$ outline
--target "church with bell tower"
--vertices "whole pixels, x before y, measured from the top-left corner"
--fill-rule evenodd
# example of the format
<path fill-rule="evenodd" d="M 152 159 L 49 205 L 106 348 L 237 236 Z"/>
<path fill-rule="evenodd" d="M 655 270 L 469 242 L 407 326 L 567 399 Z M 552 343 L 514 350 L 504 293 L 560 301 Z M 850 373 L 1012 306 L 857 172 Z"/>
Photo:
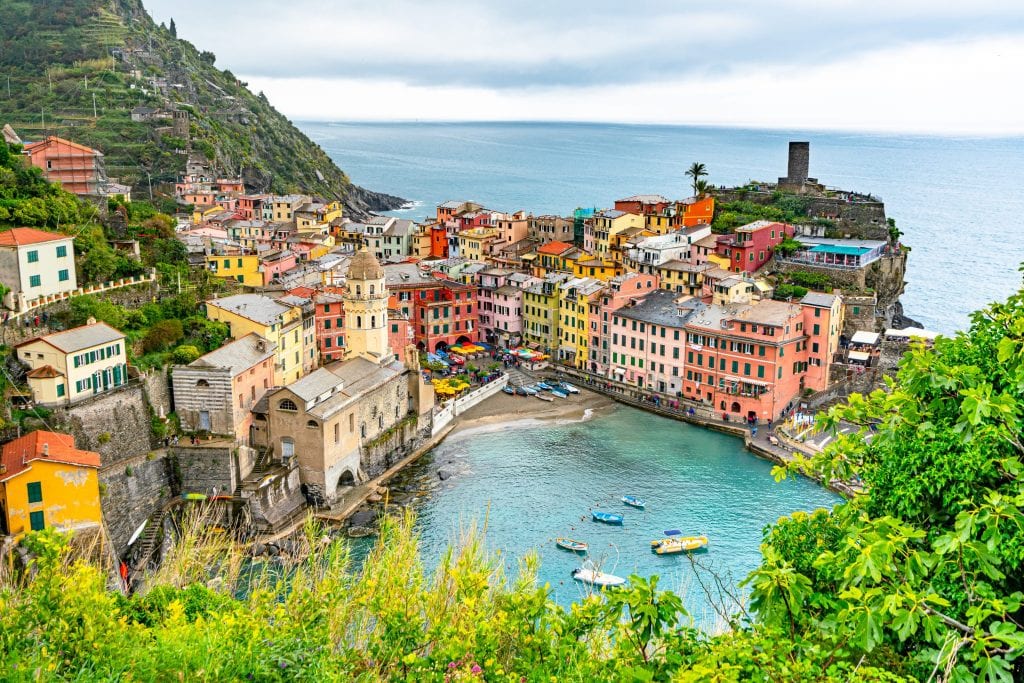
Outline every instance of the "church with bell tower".
<path fill-rule="evenodd" d="M 364 248 L 356 253 L 350 264 L 347 276 L 347 288 L 343 299 L 347 342 L 345 359 L 362 358 L 379 363 L 391 360 L 393 356 L 388 344 L 388 295 L 386 287 L 384 269 L 373 255 Z"/>

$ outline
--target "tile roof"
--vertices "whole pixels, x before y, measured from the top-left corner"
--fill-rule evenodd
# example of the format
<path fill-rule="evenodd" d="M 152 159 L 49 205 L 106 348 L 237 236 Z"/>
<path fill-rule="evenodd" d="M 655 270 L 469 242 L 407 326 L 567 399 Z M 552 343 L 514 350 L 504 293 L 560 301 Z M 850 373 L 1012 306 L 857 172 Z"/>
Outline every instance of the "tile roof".
<path fill-rule="evenodd" d="M 613 315 L 669 327 L 682 327 L 696 313 L 704 308 L 704 304 L 697 298 L 685 298 L 676 293 L 660 289 L 646 291 L 642 298 L 632 305 L 618 309 Z"/>
<path fill-rule="evenodd" d="M 270 325 L 281 322 L 282 316 L 291 309 L 287 306 L 282 304 L 266 296 L 255 294 L 240 294 L 223 298 L 210 300 L 206 302 L 207 307 L 212 306 L 241 316 L 265 325 Z"/>
<path fill-rule="evenodd" d="M 555 255 L 559 255 L 574 247 L 573 245 L 562 241 L 552 241 L 543 245 L 537 249 L 538 253 Z"/>
<path fill-rule="evenodd" d="M 6 481 L 30 468 L 33 461 L 43 459 L 85 467 L 98 468 L 100 464 L 100 457 L 98 453 L 76 449 L 73 435 L 37 430 L 3 445 L 0 461 L 6 470 L 0 477 L 0 481 Z"/>
<path fill-rule="evenodd" d="M 617 200 L 619 202 L 638 202 L 648 204 L 665 203 L 669 203 L 671 200 L 661 195 L 655 194 L 641 194 Z"/>
<path fill-rule="evenodd" d="M 65 234 L 44 231 L 33 228 L 22 228 L 12 228 L 6 231 L 0 232 L 0 246 L 23 246 L 33 244 L 73 239 L 73 237 Z"/>
<path fill-rule="evenodd" d="M 38 341 L 45 342 L 65 353 L 70 353 L 121 340 L 125 338 L 124 334 L 103 322 L 98 322 L 93 324 L 79 327 L 28 340 L 18 345 L 18 347 Z"/>
<path fill-rule="evenodd" d="M 801 300 L 802 304 L 818 307 L 827 308 L 831 308 L 835 302 L 838 295 L 811 291 L 807 293 Z"/>
<path fill-rule="evenodd" d="M 274 356 L 275 345 L 255 333 L 250 333 L 236 340 L 230 342 L 190 363 L 188 367 L 195 368 L 229 368 L 233 377 L 265 360 Z"/>
<path fill-rule="evenodd" d="M 61 373 L 50 365 L 44 365 L 27 373 L 27 377 L 33 379 L 50 379 L 62 376 L 62 373 Z"/>

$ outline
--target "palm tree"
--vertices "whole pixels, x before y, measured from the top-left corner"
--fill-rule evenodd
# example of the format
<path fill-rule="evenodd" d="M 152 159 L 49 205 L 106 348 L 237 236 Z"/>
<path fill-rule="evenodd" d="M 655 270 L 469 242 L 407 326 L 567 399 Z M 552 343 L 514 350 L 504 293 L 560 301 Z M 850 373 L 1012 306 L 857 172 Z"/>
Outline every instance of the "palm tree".
<path fill-rule="evenodd" d="M 694 183 L 694 187 L 695 195 L 699 197 L 709 193 L 712 189 L 712 185 L 706 180 L 702 178 L 698 180 Z"/>
<path fill-rule="evenodd" d="M 695 196 L 698 192 L 698 182 L 700 178 L 708 175 L 705 165 L 703 163 L 693 162 L 689 168 L 684 174 L 692 179 L 694 192 Z"/>

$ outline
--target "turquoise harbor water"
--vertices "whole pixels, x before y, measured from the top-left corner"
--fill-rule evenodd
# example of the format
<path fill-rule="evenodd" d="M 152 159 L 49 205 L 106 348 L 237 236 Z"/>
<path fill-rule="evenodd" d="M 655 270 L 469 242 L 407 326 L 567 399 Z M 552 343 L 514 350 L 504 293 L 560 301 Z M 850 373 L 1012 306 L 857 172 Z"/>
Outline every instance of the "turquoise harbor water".
<path fill-rule="evenodd" d="M 811 141 L 811 175 L 832 186 L 872 193 L 885 199 L 888 215 L 896 219 L 913 251 L 908 265 L 908 286 L 903 300 L 907 314 L 931 329 L 947 333 L 966 327 L 969 313 L 1016 290 L 1021 280 L 1016 268 L 1024 259 L 1024 243 L 1017 227 L 1024 212 L 1024 138 L 957 138 L 639 125 L 543 123 L 301 123 L 302 127 L 358 184 L 416 201 L 415 207 L 398 215 L 415 218 L 433 213 L 435 204 L 450 199 L 475 199 L 496 210 L 565 214 L 579 206 L 609 207 L 616 198 L 638 193 L 660 193 L 674 198 L 686 193 L 685 169 L 693 160 L 705 163 L 712 183 L 731 185 L 752 179 L 773 180 L 786 172 L 787 140 Z"/>
<path fill-rule="evenodd" d="M 605 570 L 622 576 L 659 574 L 661 587 L 678 589 L 701 624 L 715 623 L 709 602 L 696 580 L 695 571 L 712 587 L 710 572 L 715 572 L 731 587 L 758 564 L 762 528 L 784 514 L 834 505 L 840 498 L 804 478 L 776 483 L 770 473 L 772 465 L 743 450 L 741 440 L 620 405 L 587 421 L 558 423 L 521 422 L 473 428 L 446 440 L 404 479 L 413 490 L 437 479 L 438 467 L 450 468 L 454 475 L 415 504 L 422 541 L 422 554 L 428 566 L 435 566 L 442 553 L 474 522 L 486 524 L 487 547 L 500 552 L 509 573 L 515 574 L 518 560 L 534 549 L 541 555 L 540 580 L 551 585 L 554 599 L 565 604 L 584 596 L 584 588 L 569 576 L 581 558 L 555 547 L 552 539 L 563 535 L 590 543 L 590 556 Z M 710 537 L 709 549 L 693 557 L 706 568 L 696 570 L 685 556 L 657 556 L 650 551 L 649 542 L 671 527 Z M 588 512 L 593 509 L 623 512 L 626 520 L 621 528 L 592 522 Z M 628 508 L 619 500 L 623 494 L 635 494 L 647 500 L 645 511 Z"/>

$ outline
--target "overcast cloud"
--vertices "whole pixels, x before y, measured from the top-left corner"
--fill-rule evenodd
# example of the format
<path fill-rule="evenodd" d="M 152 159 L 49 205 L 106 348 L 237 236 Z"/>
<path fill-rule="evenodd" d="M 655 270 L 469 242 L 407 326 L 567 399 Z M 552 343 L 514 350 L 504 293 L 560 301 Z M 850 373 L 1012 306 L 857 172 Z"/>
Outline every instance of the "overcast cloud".
<path fill-rule="evenodd" d="M 968 3 L 937 0 L 738 0 L 716 3 L 603 0 L 436 1 L 362 0 L 339 2 L 316 0 L 146 0 L 157 22 L 175 19 L 179 36 L 217 54 L 217 64 L 266 92 L 276 106 L 291 117 L 322 120 L 369 119 L 543 119 L 681 123 L 992 134 L 1024 132 L 1020 82 L 1024 71 L 1024 2 L 981 0 Z"/>

